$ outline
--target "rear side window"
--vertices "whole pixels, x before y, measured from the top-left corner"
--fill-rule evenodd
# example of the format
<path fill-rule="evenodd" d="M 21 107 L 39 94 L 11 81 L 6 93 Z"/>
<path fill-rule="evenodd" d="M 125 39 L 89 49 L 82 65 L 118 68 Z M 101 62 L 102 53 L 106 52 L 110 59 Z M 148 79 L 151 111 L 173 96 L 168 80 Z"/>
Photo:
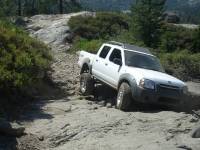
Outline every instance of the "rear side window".
<path fill-rule="evenodd" d="M 117 49 L 114 49 L 110 56 L 109 60 L 112 62 L 113 62 L 115 58 L 122 60 L 121 51 Z"/>
<path fill-rule="evenodd" d="M 99 56 L 100 57 L 105 59 L 109 52 L 111 48 L 112 47 L 107 46 L 104 46 Z"/>

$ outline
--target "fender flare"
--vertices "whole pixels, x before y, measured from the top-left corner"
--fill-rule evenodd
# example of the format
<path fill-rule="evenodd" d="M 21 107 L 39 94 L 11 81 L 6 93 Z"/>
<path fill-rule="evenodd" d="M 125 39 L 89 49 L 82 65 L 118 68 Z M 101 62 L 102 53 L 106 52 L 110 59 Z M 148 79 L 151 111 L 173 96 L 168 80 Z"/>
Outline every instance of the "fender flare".
<path fill-rule="evenodd" d="M 89 71 L 90 74 L 92 70 L 92 67 L 90 63 L 90 59 L 86 58 L 83 62 L 81 69 L 80 74 L 84 72 L 84 71 L 86 67 Z"/>
<path fill-rule="evenodd" d="M 122 75 L 121 75 L 119 79 L 118 86 L 117 86 L 119 90 L 119 85 L 120 87 L 121 83 L 126 82 L 130 85 L 132 94 L 133 97 L 137 96 L 137 84 L 135 79 L 131 74 L 127 73 Z"/>

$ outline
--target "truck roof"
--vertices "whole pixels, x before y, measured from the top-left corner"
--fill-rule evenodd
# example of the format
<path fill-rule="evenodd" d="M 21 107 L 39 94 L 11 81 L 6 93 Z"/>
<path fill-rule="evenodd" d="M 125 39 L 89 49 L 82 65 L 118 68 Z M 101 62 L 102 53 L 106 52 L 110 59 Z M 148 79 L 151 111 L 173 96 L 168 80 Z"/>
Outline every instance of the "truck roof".
<path fill-rule="evenodd" d="M 138 52 L 147 54 L 152 55 L 152 53 L 146 48 L 141 47 L 133 45 L 128 44 L 126 43 L 122 43 L 114 41 L 111 41 L 106 43 L 109 44 L 119 46 L 123 48 L 124 49 L 136 51 Z"/>

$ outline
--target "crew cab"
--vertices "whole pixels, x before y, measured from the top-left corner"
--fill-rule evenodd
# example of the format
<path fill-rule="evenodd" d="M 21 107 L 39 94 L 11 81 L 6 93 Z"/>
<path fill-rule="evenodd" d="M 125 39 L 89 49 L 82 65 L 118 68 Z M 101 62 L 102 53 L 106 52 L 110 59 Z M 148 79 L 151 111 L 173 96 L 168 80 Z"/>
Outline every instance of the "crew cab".
<path fill-rule="evenodd" d="M 127 110 L 133 100 L 134 101 L 145 103 L 150 103 L 174 106 L 176 105 L 180 105 L 184 96 L 187 92 L 187 88 L 186 84 L 182 81 L 170 75 L 166 74 L 158 59 L 151 53 L 148 49 L 132 45 L 111 41 L 103 44 L 96 55 L 89 53 L 85 51 L 80 51 L 78 64 L 81 69 L 80 74 L 81 74 L 80 81 L 80 90 L 83 95 L 91 95 L 94 90 L 96 81 L 100 81 L 110 86 L 118 91 L 116 102 L 116 108 L 123 110 Z"/>

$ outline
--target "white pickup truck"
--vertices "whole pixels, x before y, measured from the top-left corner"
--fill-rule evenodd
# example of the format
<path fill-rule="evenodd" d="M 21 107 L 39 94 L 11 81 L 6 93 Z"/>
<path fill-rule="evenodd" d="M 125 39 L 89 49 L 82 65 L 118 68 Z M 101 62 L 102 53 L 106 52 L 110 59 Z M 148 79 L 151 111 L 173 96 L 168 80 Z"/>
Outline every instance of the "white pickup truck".
<path fill-rule="evenodd" d="M 96 81 L 100 81 L 112 87 L 118 91 L 116 102 L 116 108 L 123 110 L 127 110 L 133 100 L 134 101 L 145 103 L 151 103 L 174 106 L 182 104 L 182 99 L 187 92 L 187 87 L 185 83 L 178 79 L 170 75 L 166 74 L 159 61 L 148 49 L 139 47 L 132 45 L 120 43 L 112 41 L 107 43 L 103 44 L 96 55 L 83 51 L 80 52 L 78 64 L 81 69 L 80 86 L 80 90 L 83 95 L 91 95 L 94 90 Z"/>

